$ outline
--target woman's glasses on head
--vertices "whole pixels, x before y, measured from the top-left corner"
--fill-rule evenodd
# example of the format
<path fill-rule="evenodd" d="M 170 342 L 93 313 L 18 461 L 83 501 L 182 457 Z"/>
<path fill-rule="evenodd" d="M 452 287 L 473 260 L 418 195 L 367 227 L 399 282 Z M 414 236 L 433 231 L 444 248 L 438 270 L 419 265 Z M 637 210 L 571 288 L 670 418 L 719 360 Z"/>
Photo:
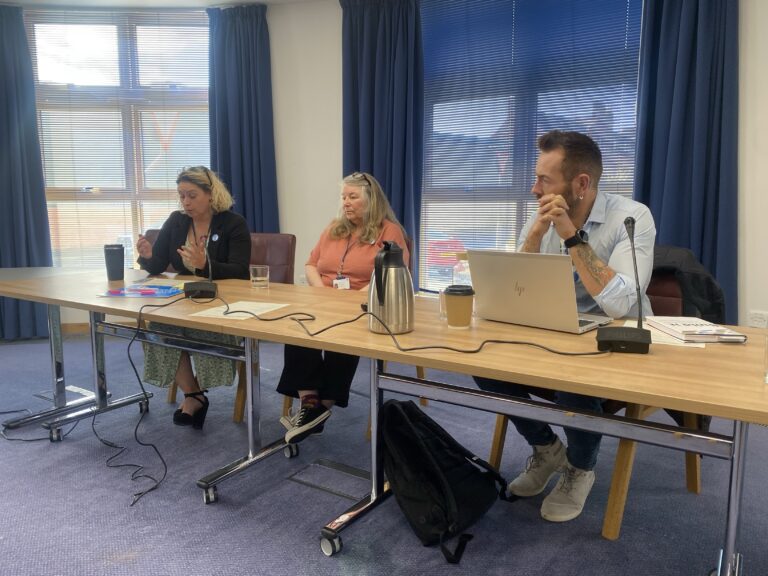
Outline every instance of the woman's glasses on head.
<path fill-rule="evenodd" d="M 351 174 L 351 178 L 358 180 L 362 179 L 363 180 L 370 186 L 372 186 L 372 183 L 370 179 L 366 173 L 362 172 L 355 172 Z"/>

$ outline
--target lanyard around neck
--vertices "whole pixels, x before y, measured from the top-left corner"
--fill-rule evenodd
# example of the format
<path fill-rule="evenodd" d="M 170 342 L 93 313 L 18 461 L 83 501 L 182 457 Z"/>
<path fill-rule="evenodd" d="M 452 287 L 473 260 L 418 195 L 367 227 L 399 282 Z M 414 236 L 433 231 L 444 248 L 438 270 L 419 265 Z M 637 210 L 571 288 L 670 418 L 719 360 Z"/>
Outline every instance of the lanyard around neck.
<path fill-rule="evenodd" d="M 337 273 L 337 278 L 343 277 L 342 276 L 345 261 L 348 254 L 351 248 L 360 242 L 356 240 L 353 245 L 351 241 L 352 239 L 351 235 L 347 238 L 347 242 L 345 250 L 341 258 L 339 267 Z"/>

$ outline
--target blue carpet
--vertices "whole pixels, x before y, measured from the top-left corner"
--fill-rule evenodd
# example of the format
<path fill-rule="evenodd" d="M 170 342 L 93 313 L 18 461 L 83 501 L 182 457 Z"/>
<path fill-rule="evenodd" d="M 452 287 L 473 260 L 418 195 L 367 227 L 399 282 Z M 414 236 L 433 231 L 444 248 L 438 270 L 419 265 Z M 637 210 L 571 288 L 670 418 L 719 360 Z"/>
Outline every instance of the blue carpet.
<path fill-rule="evenodd" d="M 0 502 L 0 574 L 17 576 L 252 575 L 502 575 L 705 576 L 714 565 L 723 538 L 729 466 L 723 460 L 703 459 L 703 493 L 697 496 L 685 492 L 683 454 L 649 446 L 639 446 L 621 537 L 616 543 L 601 539 L 600 532 L 617 440 L 604 438 L 595 485 L 582 517 L 562 525 L 544 522 L 539 516 L 540 497 L 509 503 L 499 502 L 470 530 L 475 536 L 459 566 L 448 566 L 437 548 L 422 547 L 391 498 L 342 533 L 344 549 L 331 559 L 320 552 L 319 538 L 321 526 L 348 508 L 367 483 L 321 465 L 325 459 L 368 470 L 368 445 L 364 436 L 367 420 L 368 362 L 362 361 L 349 408 L 335 410 L 322 435 L 305 440 L 297 457 L 289 460 L 280 454 L 219 485 L 219 502 L 206 506 L 194 481 L 247 452 L 246 426 L 231 423 L 234 388 L 218 388 L 210 392 L 211 408 L 203 431 L 173 426 L 164 390 L 148 388 L 156 394 L 138 431 L 141 441 L 155 443 L 168 464 L 168 476 L 161 486 L 131 507 L 131 494 L 150 485 L 148 479 L 130 480 L 132 468 L 107 468 L 105 461 L 116 451 L 100 443 L 93 434 L 90 420 L 81 421 L 61 443 L 49 443 L 45 431 L 35 426 L 7 433 L 14 438 L 45 438 L 38 442 L 0 441 L 0 482 L 5 497 Z M 0 411 L 44 409 L 48 403 L 32 395 L 51 388 L 47 341 L 0 344 Z M 752 426 L 750 437 L 739 550 L 745 555 L 744 575 L 768 574 L 768 550 L 765 545 L 767 498 L 763 483 L 768 467 L 763 454 L 768 435 L 764 427 Z M 163 470 L 154 451 L 135 442 L 132 433 L 140 414 L 134 406 L 97 416 L 95 428 L 102 437 L 130 448 L 118 461 L 143 465 L 145 473 L 156 477 Z M 495 416 L 431 401 L 426 410 L 461 442 L 482 456 L 487 456 Z M 277 421 L 282 400 L 274 390 L 282 363 L 282 347 L 265 343 L 261 350 L 265 440 L 276 438 L 283 430 Z M 126 341 L 112 339 L 107 348 L 107 376 L 110 389 L 117 397 L 139 389 L 126 358 Z M 65 345 L 67 383 L 90 389 L 92 380 L 87 338 L 70 336 Z M 501 472 L 511 478 L 523 465 L 530 449 L 509 432 Z M 730 422 L 714 421 L 715 429 L 729 431 Z M 445 378 L 469 384 L 468 378 L 447 374 Z M 141 365 L 141 350 L 134 347 L 136 361 Z"/>

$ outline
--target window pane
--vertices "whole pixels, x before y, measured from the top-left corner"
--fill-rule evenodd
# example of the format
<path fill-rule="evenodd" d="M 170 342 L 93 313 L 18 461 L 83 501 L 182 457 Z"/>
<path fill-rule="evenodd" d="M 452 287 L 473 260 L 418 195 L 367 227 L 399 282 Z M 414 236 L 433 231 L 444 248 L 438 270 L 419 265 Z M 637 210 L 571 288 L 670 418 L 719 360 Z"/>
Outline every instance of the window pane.
<path fill-rule="evenodd" d="M 147 229 L 160 229 L 172 212 L 180 208 L 176 193 L 174 189 L 173 195 L 166 200 L 150 201 L 142 201 L 141 205 L 142 211 L 142 223 L 139 232 L 143 234 Z"/>
<path fill-rule="evenodd" d="M 46 187 L 81 188 L 85 187 L 126 188 L 123 149 L 123 125 L 120 110 L 40 110 L 41 139 L 46 183 Z"/>
<path fill-rule="evenodd" d="M 118 58 L 117 28 L 111 25 L 82 25 L 36 24 L 35 31 L 38 79 L 42 83 L 53 83 L 84 86 L 119 86 L 120 80 Z"/>
<path fill-rule="evenodd" d="M 144 86 L 184 86 L 208 89 L 208 29 L 200 27 L 139 26 L 136 28 L 139 66 L 139 85 Z"/>
<path fill-rule="evenodd" d="M 103 269 L 103 244 L 119 242 L 126 247 L 126 266 L 135 266 L 135 239 L 148 228 L 159 228 L 178 204 L 175 179 L 182 166 L 210 164 L 208 114 L 208 18 L 203 10 L 45 9 L 25 9 L 24 16 L 36 81 L 36 96 L 55 266 L 95 266 Z"/>
<path fill-rule="evenodd" d="M 176 189 L 175 178 L 183 166 L 208 165 L 210 154 L 208 111 L 156 110 L 140 111 L 142 138 L 144 187 L 151 189 Z"/>
<path fill-rule="evenodd" d="M 456 251 L 471 248 L 517 249 L 519 232 L 536 205 L 530 192 L 537 155 L 536 137 L 549 129 L 578 130 L 593 136 L 603 151 L 604 169 L 601 190 L 631 195 L 633 175 L 636 89 L 641 0 L 421 0 L 425 79 L 424 174 L 422 192 L 420 286 L 434 290 L 448 283 Z"/>
<path fill-rule="evenodd" d="M 104 268 L 103 245 L 109 243 L 122 243 L 126 248 L 125 259 L 126 267 L 131 267 L 133 260 L 133 246 L 134 242 L 131 230 L 131 207 L 129 202 L 116 202 L 92 200 L 88 202 L 76 201 L 48 201 L 48 208 L 54 266 L 71 267 L 85 267 Z"/>

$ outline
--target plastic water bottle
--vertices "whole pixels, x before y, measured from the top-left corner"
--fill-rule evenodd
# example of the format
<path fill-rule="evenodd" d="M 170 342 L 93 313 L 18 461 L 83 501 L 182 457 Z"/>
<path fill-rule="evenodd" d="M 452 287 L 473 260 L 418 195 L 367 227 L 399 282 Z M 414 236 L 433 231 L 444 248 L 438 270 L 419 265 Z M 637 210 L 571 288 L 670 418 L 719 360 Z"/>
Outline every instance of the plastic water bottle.
<path fill-rule="evenodd" d="M 471 287 L 472 283 L 469 265 L 466 252 L 456 253 L 457 261 L 453 268 L 452 277 L 452 284 L 457 285 L 467 285 Z"/>

